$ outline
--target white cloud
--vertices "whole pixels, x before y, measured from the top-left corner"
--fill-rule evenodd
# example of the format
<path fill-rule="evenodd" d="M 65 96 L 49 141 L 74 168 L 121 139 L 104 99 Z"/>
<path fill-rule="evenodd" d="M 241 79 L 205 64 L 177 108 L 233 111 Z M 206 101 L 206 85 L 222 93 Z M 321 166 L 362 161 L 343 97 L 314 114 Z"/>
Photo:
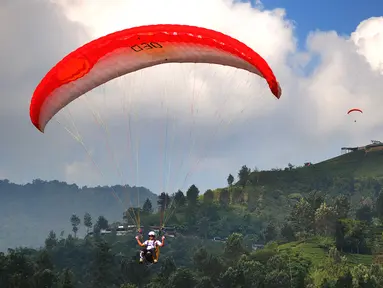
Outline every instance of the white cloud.
<path fill-rule="evenodd" d="M 129 27 L 158 23 L 171 23 L 195 25 L 218 30 L 236 38 L 257 49 L 265 58 L 271 58 L 277 61 L 281 61 L 287 52 L 294 50 L 295 42 L 292 36 L 291 22 L 284 19 L 286 12 L 282 9 L 277 9 L 270 11 L 261 11 L 251 8 L 250 3 L 233 2 L 226 0 L 212 0 L 207 2 L 202 0 L 190 1 L 167 0 L 163 1 L 152 1 L 116 0 L 112 2 L 92 1 L 80 1 L 72 2 L 57 0 L 64 8 L 66 13 L 71 20 L 80 22 L 89 27 L 93 37 L 99 37 Z"/>
<path fill-rule="evenodd" d="M 249 3 L 233 3 L 229 1 L 213 0 L 206 6 L 206 1 L 198 1 L 143 1 L 130 1 L 98 2 L 82 1 L 78 2 L 56 1 L 62 5 L 66 14 L 71 20 L 82 23 L 91 32 L 89 40 L 112 32 L 130 27 L 154 23 L 177 23 L 201 26 L 222 31 L 243 41 L 262 55 L 273 67 L 283 63 L 287 54 L 295 50 L 295 40 L 292 36 L 293 31 L 291 23 L 284 19 L 285 15 L 283 8 L 264 12 L 251 8 Z M 108 98 L 109 111 L 115 115 L 117 111 L 121 111 L 122 97 L 128 88 L 129 97 L 134 97 L 134 104 L 145 108 L 149 103 L 158 102 L 158 91 L 162 94 L 166 93 L 167 100 L 166 107 L 184 116 L 185 110 L 183 106 L 191 104 L 188 97 L 197 96 L 199 106 L 205 108 L 200 110 L 200 118 L 202 113 L 206 117 L 215 115 L 217 104 L 221 99 L 223 94 L 227 94 L 230 98 L 223 107 L 222 113 L 226 114 L 233 110 L 233 105 L 241 110 L 244 106 L 238 107 L 238 98 L 254 94 L 270 94 L 265 83 L 256 77 L 249 78 L 249 74 L 226 67 L 190 65 L 175 65 L 154 67 L 112 82 L 118 82 L 124 91 L 115 90 L 110 83 L 92 93 L 92 98 L 104 99 L 105 88 L 109 94 L 118 94 Z M 265 110 L 273 99 L 262 101 L 254 99 L 252 105 L 258 114 Z M 223 87 L 216 89 L 225 82 L 235 88 L 236 91 Z M 84 107 L 76 103 L 78 114 L 82 114 Z M 247 85 L 242 82 L 244 77 L 249 80 Z M 245 110 L 249 113 L 255 113 L 250 109 Z M 270 95 L 262 95 L 265 99 Z M 154 117 L 153 112 L 149 116 Z"/>
<path fill-rule="evenodd" d="M 344 134 L 343 138 L 349 136 L 351 141 L 362 143 L 366 142 L 371 137 L 381 137 L 381 134 L 376 134 L 376 128 L 382 128 L 380 108 L 383 102 L 379 91 L 383 88 L 381 76 L 372 69 L 377 69 L 377 63 L 380 61 L 373 48 L 366 48 L 376 45 L 372 42 L 364 41 L 365 48 L 361 49 L 356 39 L 367 39 L 371 32 L 365 26 L 375 29 L 374 25 L 368 26 L 369 22 L 375 23 L 378 19 L 372 18 L 364 22 L 349 39 L 338 36 L 335 32 L 321 32 L 313 33 L 308 39 L 309 52 L 320 54 L 321 62 L 313 74 L 302 82 L 303 91 L 314 102 L 310 109 L 315 109 L 317 116 L 317 130 L 326 142 L 326 135 L 337 133 Z M 353 108 L 361 108 L 364 112 L 363 116 L 353 125 L 355 115 L 346 115 L 347 111 Z M 383 38 L 383 29 L 379 33 L 375 30 L 374 39 Z M 364 25 L 365 29 L 358 29 Z"/>
<path fill-rule="evenodd" d="M 173 191 L 189 172 L 193 172 L 187 185 L 195 183 L 202 189 L 224 185 L 228 173 L 234 173 L 242 164 L 267 168 L 320 160 L 337 155 L 341 146 L 366 144 L 370 139 L 381 138 L 381 115 L 383 82 L 381 72 L 383 44 L 382 17 L 365 19 L 349 37 L 341 37 L 334 32 L 316 31 L 307 38 L 307 51 L 297 51 L 293 22 L 287 18 L 284 9 L 267 10 L 251 8 L 250 4 L 222 0 L 196 1 L 169 0 L 145 1 L 122 0 L 98 1 L 72 1 L 56 0 L 33 5 L 25 17 L 27 24 L 19 26 L 18 34 L 30 35 L 29 27 L 34 27 L 36 35 L 47 37 L 37 42 L 25 42 L 21 36 L 16 37 L 21 48 L 33 44 L 31 52 L 6 46 L 7 57 L 0 60 L 17 59 L 17 55 L 27 55 L 34 60 L 15 62 L 15 70 L 0 71 L 5 86 L 14 95 L 23 95 L 16 102 L 23 103 L 23 111 L 18 112 L 23 118 L 11 119 L 23 134 L 12 132 L 8 125 L 2 126 L 6 141 L 1 156 L 5 167 L 0 167 L 16 180 L 28 178 L 63 179 L 73 182 L 95 184 L 127 182 L 132 185 L 144 185 L 158 192 L 165 187 Z M 158 66 L 112 81 L 69 105 L 75 122 L 94 158 L 101 168 L 105 178 L 100 177 L 93 164 L 85 161 L 82 148 L 54 123 L 49 124 L 45 135 L 35 132 L 27 122 L 27 101 L 38 81 L 48 69 L 68 52 L 90 40 L 117 30 L 151 23 L 173 23 L 197 25 L 221 31 L 244 42 L 262 55 L 270 64 L 281 84 L 283 91 L 281 100 L 275 100 L 264 82 L 248 73 L 225 67 L 202 65 L 186 65 Z M 15 0 L 11 6 L 3 8 L 8 21 L 12 21 L 12 13 L 26 7 L 24 2 Z M 345 113 L 353 107 L 360 107 L 365 113 L 356 121 Z M 108 123 L 106 131 L 95 122 L 92 112 L 102 114 L 103 123 Z M 132 112 L 133 143 L 129 145 L 128 111 Z M 62 113 L 58 119 L 73 129 L 68 113 Z M 25 150 L 22 141 L 26 136 L 33 147 L 33 155 Z M 0 36 L 13 44 L 13 34 L 0 30 Z M 306 70 L 318 59 L 314 71 L 307 75 Z M 26 83 L 18 87 L 10 87 L 10 83 Z M 141 148 L 138 152 L 130 146 Z M 193 123 L 192 111 L 196 117 Z"/>
<path fill-rule="evenodd" d="M 351 35 L 351 39 L 355 44 L 358 48 L 357 51 L 366 58 L 369 63 L 373 69 L 378 70 L 383 74 L 383 34 L 382 30 L 383 24 L 383 17 L 372 17 L 366 20 L 365 20 L 360 23 L 355 31 Z"/>
<path fill-rule="evenodd" d="M 88 182 L 89 183 L 95 183 L 102 175 L 98 170 L 97 166 L 95 166 L 91 165 L 91 161 L 75 161 L 71 163 L 66 165 L 65 168 L 66 181 L 69 183 L 77 183 L 75 184 L 86 186 Z"/>

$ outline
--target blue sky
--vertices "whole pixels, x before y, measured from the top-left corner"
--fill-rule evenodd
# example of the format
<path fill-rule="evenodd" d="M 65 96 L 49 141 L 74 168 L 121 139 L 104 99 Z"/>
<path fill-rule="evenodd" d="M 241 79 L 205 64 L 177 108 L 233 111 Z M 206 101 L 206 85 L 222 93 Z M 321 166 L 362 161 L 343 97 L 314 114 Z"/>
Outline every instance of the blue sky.
<path fill-rule="evenodd" d="M 272 9 L 280 7 L 285 9 L 287 13 L 287 18 L 295 21 L 296 29 L 296 34 L 298 37 L 300 47 L 304 46 L 307 35 L 311 31 L 319 30 L 326 31 L 335 30 L 341 35 L 347 34 L 348 35 L 355 30 L 358 24 L 365 19 L 376 16 L 381 16 L 383 13 L 383 0 L 377 0 L 360 1 L 352 0 L 324 0 L 320 1 L 306 0 L 263 0 L 262 3 L 265 9 Z M 254 0 L 250 2 L 255 2 Z"/>

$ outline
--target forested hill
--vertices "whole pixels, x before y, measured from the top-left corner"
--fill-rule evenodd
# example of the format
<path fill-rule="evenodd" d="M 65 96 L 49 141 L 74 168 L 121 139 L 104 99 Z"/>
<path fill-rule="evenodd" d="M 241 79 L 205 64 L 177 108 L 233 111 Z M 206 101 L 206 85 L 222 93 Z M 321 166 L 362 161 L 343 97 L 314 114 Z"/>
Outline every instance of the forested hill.
<path fill-rule="evenodd" d="M 289 164 L 285 167 L 266 171 L 251 170 L 246 165 L 241 168 L 237 175 L 228 177 L 228 188 L 216 189 L 215 198 L 219 201 L 230 201 L 225 199 L 225 193 L 221 194 L 221 190 L 229 190 L 231 204 L 245 204 L 251 211 L 255 210 L 267 217 L 277 217 L 279 221 L 284 219 L 296 201 L 316 191 L 321 193 L 330 204 L 336 195 L 345 195 L 350 200 L 351 210 L 355 211 L 361 202 L 367 200 L 371 202 L 378 196 L 383 187 L 383 151 L 377 151 L 366 153 L 362 150 L 345 154 L 316 164 L 304 165 L 297 165 Z"/>
<path fill-rule="evenodd" d="M 357 151 L 308 166 L 299 166 L 289 165 L 285 168 L 266 171 L 251 171 L 245 166 L 233 180 L 232 186 L 228 186 L 229 193 L 220 193 L 223 189 L 218 189 L 215 195 L 216 201 L 236 207 L 239 203 L 241 208 L 247 207 L 247 211 L 252 212 L 264 219 L 277 218 L 276 220 L 283 221 L 290 211 L 297 199 L 304 197 L 313 191 L 321 191 L 329 201 L 336 195 L 343 194 L 348 196 L 352 206 L 351 210 L 355 211 L 362 200 L 368 198 L 374 199 L 381 192 L 383 184 L 383 152 L 379 151 L 367 153 L 363 151 Z M 113 196 L 115 192 L 127 207 L 131 203 L 137 207 L 138 195 L 141 208 L 148 197 L 153 205 L 157 204 L 157 196 L 147 189 L 142 187 L 124 187 L 120 186 L 108 187 L 80 188 L 74 184 L 70 185 L 64 182 L 35 180 L 31 183 L 24 185 L 13 184 L 7 180 L 2 180 L 0 184 L 0 242 L 0 250 L 17 246 L 41 245 L 51 229 L 59 233 L 64 229 L 66 234 L 72 232 L 69 219 L 71 215 L 76 213 L 81 219 L 86 211 L 94 217 L 105 216 L 110 222 L 122 220 L 123 205 Z M 205 191 L 200 191 L 200 195 Z"/>
<path fill-rule="evenodd" d="M 81 217 L 87 212 L 95 217 L 101 215 L 111 220 L 121 220 L 124 206 L 137 206 L 138 200 L 141 207 L 148 197 L 154 205 L 157 203 L 157 196 L 148 189 L 141 187 L 124 187 L 120 186 L 108 187 L 80 188 L 74 184 L 71 185 L 64 182 L 35 180 L 31 183 L 24 185 L 12 183 L 7 180 L 0 180 L 0 251 L 20 245 L 25 246 L 32 246 L 41 245 L 49 232 L 52 229 L 59 233 L 64 230 L 66 234 L 71 232 L 71 228 L 69 218 L 73 213 Z M 112 193 L 116 193 L 123 203 L 122 205 Z"/>
<path fill-rule="evenodd" d="M 1 182 L 3 213 L 7 213 L 7 217 L 0 217 L 3 224 L 2 234 L 10 240 L 5 246 L 24 244 L 20 236 L 15 242 L 9 235 L 10 230 L 25 233 L 24 242 L 36 241 L 43 249 L 17 249 L 0 256 L 0 269 L 8 277 L 1 277 L 0 287 L 9 287 L 18 278 L 22 287 L 52 287 L 124 287 L 129 288 L 148 287 L 295 287 L 321 288 L 326 287 L 383 287 L 383 200 L 382 153 L 353 152 L 333 159 L 301 167 L 288 164 L 286 168 L 269 171 L 253 171 L 244 165 L 236 174 L 227 176 L 227 187 L 214 190 L 200 191 L 196 185 L 191 185 L 187 191 L 177 191 L 174 196 L 163 193 L 156 197 L 144 188 L 140 192 L 140 201 L 149 198 L 142 207 L 140 215 L 141 223 L 147 231 L 158 223 L 160 213 L 150 203 L 157 204 L 166 213 L 165 246 L 161 250 L 159 263 L 150 268 L 138 264 L 138 249 L 134 231 L 116 229 L 115 220 L 122 221 L 122 210 L 110 193 L 111 188 L 83 188 L 58 182 L 43 182 L 39 180 L 24 186 Z M 92 230 L 88 237 L 83 238 L 78 231 L 82 232 L 87 229 Z M 135 191 L 130 189 L 131 202 L 137 200 Z M 64 236 L 60 234 L 60 225 L 68 227 Z M 122 197 L 122 187 L 114 187 L 115 191 Z M 92 217 L 83 217 L 85 211 L 90 212 Z M 101 229 L 109 229 L 109 233 L 103 233 Z"/>

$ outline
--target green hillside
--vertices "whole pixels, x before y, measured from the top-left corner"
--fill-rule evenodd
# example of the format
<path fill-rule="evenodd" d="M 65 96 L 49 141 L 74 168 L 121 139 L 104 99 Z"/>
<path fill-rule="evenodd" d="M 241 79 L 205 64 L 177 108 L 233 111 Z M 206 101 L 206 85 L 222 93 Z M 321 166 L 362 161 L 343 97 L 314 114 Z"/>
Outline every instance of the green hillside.
<path fill-rule="evenodd" d="M 254 213 L 266 219 L 275 219 L 282 222 L 286 217 L 295 203 L 302 197 L 308 197 L 310 193 L 319 192 L 324 196 L 327 203 L 331 204 L 335 197 L 339 195 L 345 195 L 350 199 L 352 214 L 363 199 L 375 199 L 380 192 L 383 186 L 383 151 L 375 151 L 367 153 L 364 151 L 355 151 L 308 166 L 292 166 L 281 169 L 274 169 L 266 171 L 253 171 L 248 175 L 246 175 L 241 178 L 238 172 L 238 178 L 234 185 L 224 188 L 214 190 L 214 197 L 215 201 L 220 202 L 220 195 L 223 190 L 228 190 L 231 195 L 231 207 L 232 209 L 254 206 L 254 209 L 249 209 Z M 235 193 L 243 194 L 239 201 L 233 198 Z"/>
<path fill-rule="evenodd" d="M 307 168 L 322 171 L 331 171 L 331 173 L 341 175 L 351 175 L 357 178 L 370 177 L 374 177 L 383 178 L 383 151 L 377 151 L 366 153 L 363 151 L 356 151 L 349 153 L 333 158 L 329 159 Z"/>
<path fill-rule="evenodd" d="M 383 287 L 383 192 L 383 153 L 358 151 L 350 153 L 306 167 L 290 167 L 268 171 L 252 171 L 244 165 L 234 176 L 229 174 L 226 187 L 204 192 L 198 189 L 198 183 L 191 185 L 187 191 L 178 191 L 174 196 L 164 193 L 157 195 L 145 194 L 147 199 L 140 210 L 140 223 L 143 227 L 145 240 L 148 231 L 160 223 L 165 226 L 166 244 L 161 250 L 159 262 L 151 268 L 138 264 L 139 253 L 135 231 L 125 230 L 119 224 L 128 225 L 130 220 L 118 212 L 115 219 L 106 214 L 105 208 L 99 207 L 99 213 L 94 212 L 86 218 L 81 212 L 71 216 L 72 210 L 65 217 L 72 230 L 69 234 L 49 232 L 41 249 L 16 249 L 0 256 L 0 269 L 12 277 L 0 277 L 0 287 L 14 287 L 14 279 L 30 279 L 40 287 L 118 287 L 122 288 L 193 287 L 229 288 L 234 287 L 290 287 L 294 288 L 355 287 Z M 32 204 L 41 201 L 41 195 L 57 199 L 57 194 L 61 195 L 61 207 L 75 195 L 80 205 L 85 207 L 91 197 L 75 185 L 68 186 L 60 182 L 43 189 L 47 184 L 36 180 L 32 186 L 41 194 L 31 193 L 27 199 Z M 100 200 L 109 195 L 100 191 L 98 195 Z M 10 189 L 8 182 L 3 181 L 3 187 Z M 79 234 L 91 231 L 84 239 Z M 52 286 L 56 283 L 66 283 L 66 286 Z M 67 187 L 66 194 L 58 193 Z M 156 203 L 163 213 L 154 208 Z M 3 193 L 9 197 L 16 195 Z"/>
<path fill-rule="evenodd" d="M 253 172 L 250 178 L 252 184 L 257 183 L 263 185 L 270 185 L 274 186 L 279 184 L 295 182 L 297 181 L 303 184 L 328 177 L 343 177 L 347 178 L 352 177 L 357 179 L 373 177 L 376 178 L 383 178 L 383 151 L 377 151 L 366 153 L 363 151 L 356 151 L 333 158 L 324 161 L 307 167 L 297 167 L 290 170 L 288 168 L 268 171 Z"/>

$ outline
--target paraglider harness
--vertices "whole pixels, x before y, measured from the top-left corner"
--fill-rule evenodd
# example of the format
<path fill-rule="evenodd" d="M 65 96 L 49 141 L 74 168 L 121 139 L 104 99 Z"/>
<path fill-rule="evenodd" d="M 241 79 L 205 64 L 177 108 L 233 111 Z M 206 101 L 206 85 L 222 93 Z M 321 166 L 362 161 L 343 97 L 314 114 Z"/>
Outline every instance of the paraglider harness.
<path fill-rule="evenodd" d="M 141 254 L 145 262 L 147 262 L 147 264 L 153 264 L 155 259 L 156 260 L 158 261 L 159 249 L 159 247 L 156 242 L 157 240 L 148 240 L 146 241 L 151 241 L 155 242 L 153 244 L 154 248 L 150 249 L 147 249 L 147 246 L 142 248 L 140 253 L 143 253 Z"/>
<path fill-rule="evenodd" d="M 158 239 L 154 239 L 156 240 L 146 240 L 149 241 L 153 241 L 153 244 L 154 248 L 148 250 L 147 247 L 147 246 L 142 248 L 140 252 L 140 253 L 146 264 L 146 265 L 150 265 L 154 264 L 154 260 L 158 260 L 160 252 L 160 248 L 157 244 Z M 160 229 L 158 236 L 163 236 L 164 228 Z M 141 238 L 142 238 L 142 231 L 140 231 L 138 236 Z"/>

